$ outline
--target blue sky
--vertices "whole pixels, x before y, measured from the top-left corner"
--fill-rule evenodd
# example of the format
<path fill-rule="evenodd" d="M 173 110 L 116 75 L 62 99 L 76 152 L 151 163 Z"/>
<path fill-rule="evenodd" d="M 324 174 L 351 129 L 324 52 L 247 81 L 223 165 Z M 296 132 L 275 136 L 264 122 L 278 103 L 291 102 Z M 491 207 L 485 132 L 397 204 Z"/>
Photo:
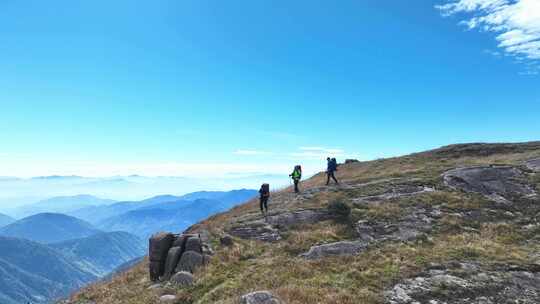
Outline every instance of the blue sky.
<path fill-rule="evenodd" d="M 399 155 L 459 142 L 539 140 L 540 84 L 539 68 L 540 10 L 537 0 L 383 1 L 283 1 L 133 0 L 101 1 L 11 1 L 0 2 L 0 176 L 68 175 L 104 176 L 133 174 L 223 176 L 234 174 L 281 173 L 300 162 L 311 172 L 323 169 L 325 155 L 366 159 Z"/>

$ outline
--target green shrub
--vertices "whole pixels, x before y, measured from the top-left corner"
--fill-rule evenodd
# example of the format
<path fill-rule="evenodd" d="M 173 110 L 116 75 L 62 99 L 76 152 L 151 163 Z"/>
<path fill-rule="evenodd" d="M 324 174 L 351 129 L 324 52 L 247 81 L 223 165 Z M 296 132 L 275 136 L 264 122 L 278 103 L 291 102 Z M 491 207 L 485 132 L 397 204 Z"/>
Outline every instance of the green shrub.
<path fill-rule="evenodd" d="M 335 199 L 328 204 L 328 207 L 329 213 L 341 219 L 348 219 L 351 213 L 351 209 L 343 200 L 339 199 Z"/>

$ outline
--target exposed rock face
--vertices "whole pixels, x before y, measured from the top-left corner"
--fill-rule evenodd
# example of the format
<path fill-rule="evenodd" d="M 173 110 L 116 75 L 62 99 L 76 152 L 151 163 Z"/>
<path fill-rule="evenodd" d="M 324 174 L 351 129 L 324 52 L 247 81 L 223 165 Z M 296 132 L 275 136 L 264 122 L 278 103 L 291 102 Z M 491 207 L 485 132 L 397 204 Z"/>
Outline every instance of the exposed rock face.
<path fill-rule="evenodd" d="M 175 285 L 184 287 L 185 286 L 189 286 L 193 284 L 194 280 L 192 273 L 182 271 L 177 273 L 169 280 Z"/>
<path fill-rule="evenodd" d="M 370 204 L 371 203 L 376 204 L 380 202 L 396 198 L 417 195 L 423 193 L 436 191 L 433 188 L 424 186 L 404 185 L 395 185 L 390 192 L 379 195 L 369 196 L 357 198 L 352 201 L 359 203 L 366 203 Z"/>
<path fill-rule="evenodd" d="M 500 167 L 478 167 L 460 168 L 449 171 L 443 174 L 444 181 L 447 186 L 469 192 L 473 192 L 482 194 L 492 199 L 499 201 L 512 200 L 512 198 L 530 196 L 536 193 L 526 184 L 524 174 L 516 168 L 507 166 Z"/>
<path fill-rule="evenodd" d="M 301 210 L 299 211 L 281 213 L 276 215 L 268 216 L 267 222 L 275 226 L 280 227 L 286 228 L 294 225 L 303 224 L 309 224 L 316 223 L 321 221 L 328 220 L 333 218 L 328 212 L 321 210 Z"/>
<path fill-rule="evenodd" d="M 280 240 L 281 238 L 279 231 L 295 225 L 304 224 L 311 224 L 326 220 L 332 219 L 334 217 L 325 210 L 298 210 L 296 211 L 279 213 L 274 215 L 270 215 L 265 219 L 250 221 L 233 228 L 228 232 L 232 235 L 246 239 L 254 239 L 269 242 L 274 242 Z"/>
<path fill-rule="evenodd" d="M 277 241 L 281 239 L 281 237 L 278 230 L 267 224 L 261 221 L 253 221 L 255 222 L 248 223 L 241 226 L 236 227 L 232 228 L 229 232 L 230 234 L 241 238 L 248 239 L 252 239 L 264 241 L 269 242 L 273 242 Z"/>
<path fill-rule="evenodd" d="M 536 159 L 533 159 L 526 162 L 527 169 L 528 168 L 536 172 L 540 172 L 540 158 Z"/>
<path fill-rule="evenodd" d="M 187 252 L 183 253 L 181 258 L 176 268 L 176 272 L 186 271 L 187 272 L 194 272 L 196 268 L 201 266 L 202 264 L 203 266 L 203 257 L 200 253 L 193 251 L 185 251 Z"/>
<path fill-rule="evenodd" d="M 356 230 L 360 239 L 366 242 L 397 241 L 412 241 L 428 234 L 433 228 L 433 227 L 440 216 L 440 210 L 437 209 L 427 210 L 423 208 L 412 208 L 408 212 L 408 214 L 398 219 L 394 222 L 382 221 L 372 221 L 362 220 L 357 223 Z"/>
<path fill-rule="evenodd" d="M 253 292 L 245 295 L 241 297 L 241 299 L 240 303 L 243 304 L 283 304 L 283 301 L 278 298 L 268 291 L 256 291 L 258 292 Z"/>
<path fill-rule="evenodd" d="M 540 298 L 540 273 L 524 269 L 516 271 L 509 269 L 483 271 L 480 266 L 472 264 L 462 264 L 460 270 L 455 273 L 447 269 L 437 270 L 431 270 L 422 275 L 397 284 L 384 293 L 386 304 L 406 304 L 422 303 L 430 304 L 435 303 L 444 304 L 483 304 L 516 303 L 530 304 L 537 303 Z"/>
<path fill-rule="evenodd" d="M 367 243 L 363 241 L 344 241 L 340 242 L 325 244 L 316 246 L 312 246 L 308 252 L 300 256 L 306 259 L 317 259 L 326 257 L 331 256 L 345 256 L 356 255 L 363 251 L 367 248 Z"/>

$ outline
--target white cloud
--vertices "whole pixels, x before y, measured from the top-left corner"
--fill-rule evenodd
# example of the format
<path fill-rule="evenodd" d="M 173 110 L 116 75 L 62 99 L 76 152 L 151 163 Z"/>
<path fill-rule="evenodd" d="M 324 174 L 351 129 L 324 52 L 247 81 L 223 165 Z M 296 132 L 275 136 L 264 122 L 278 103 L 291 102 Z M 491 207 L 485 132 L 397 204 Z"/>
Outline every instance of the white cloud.
<path fill-rule="evenodd" d="M 358 155 L 354 154 L 348 153 L 347 154 L 345 150 L 338 148 L 314 147 L 300 147 L 297 152 L 290 153 L 289 156 L 290 158 L 302 160 L 320 160 L 328 158 L 326 157 L 347 158 L 358 158 Z"/>
<path fill-rule="evenodd" d="M 451 0 L 446 4 L 435 6 L 441 11 L 444 16 L 456 15 L 462 13 L 465 15 L 460 23 L 465 25 L 470 29 L 478 29 L 484 31 L 497 33 L 496 39 L 499 47 L 503 49 L 507 54 L 537 62 L 540 58 L 540 0 Z M 536 64 L 532 68 L 539 68 Z"/>
<path fill-rule="evenodd" d="M 240 149 L 233 152 L 235 153 L 233 154 L 238 155 L 248 156 L 261 155 L 267 155 L 272 153 L 265 151 L 254 150 Z"/>

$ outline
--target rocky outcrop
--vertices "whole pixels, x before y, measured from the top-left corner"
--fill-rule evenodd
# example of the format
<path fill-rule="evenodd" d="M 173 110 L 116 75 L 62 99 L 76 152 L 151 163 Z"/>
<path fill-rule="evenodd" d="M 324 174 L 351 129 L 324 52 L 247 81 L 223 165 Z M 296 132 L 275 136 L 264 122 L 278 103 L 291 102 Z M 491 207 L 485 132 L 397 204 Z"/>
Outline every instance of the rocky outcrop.
<path fill-rule="evenodd" d="M 528 160 L 525 164 L 527 167 L 529 169 L 536 172 L 540 172 L 540 158 L 536 159 L 534 159 Z"/>
<path fill-rule="evenodd" d="M 268 291 L 256 291 L 258 292 L 253 292 L 242 296 L 240 302 L 242 304 L 283 304 L 284 302 L 270 292 Z"/>
<path fill-rule="evenodd" d="M 369 196 L 362 197 L 353 199 L 353 202 L 359 203 L 374 204 L 380 203 L 388 200 L 402 197 L 418 195 L 423 193 L 436 191 L 434 189 L 427 186 L 405 185 L 396 185 L 391 188 L 391 191 L 379 195 Z"/>
<path fill-rule="evenodd" d="M 530 304 L 537 303 L 540 298 L 540 274 L 533 269 L 525 269 L 519 268 L 514 270 L 510 267 L 503 269 L 494 269 L 486 270 L 481 266 L 476 264 L 460 263 L 458 269 L 451 270 L 442 265 L 418 276 L 404 281 L 395 285 L 384 292 L 385 304 L 410 304 L 423 303 L 430 304 L 434 303 L 443 304 L 482 304 L 515 303 Z"/>
<path fill-rule="evenodd" d="M 202 242 L 200 236 L 191 234 L 176 235 L 169 233 L 159 233 L 150 238 L 150 248 L 149 257 L 156 257 L 156 260 L 151 260 L 149 265 L 150 271 L 150 279 L 153 281 L 170 281 L 175 284 L 181 286 L 191 285 L 193 282 L 193 276 L 189 276 L 198 268 L 209 262 L 212 251 L 209 244 Z M 165 260 L 163 252 L 167 252 Z"/>
<path fill-rule="evenodd" d="M 535 194 L 534 190 L 526 183 L 526 178 L 520 170 L 514 167 L 506 166 L 491 166 L 489 167 L 476 167 L 460 168 L 448 171 L 443 174 L 444 181 L 447 186 L 467 192 L 479 193 L 493 200 L 502 202 L 511 201 L 515 198 L 530 196 Z"/>
<path fill-rule="evenodd" d="M 367 248 L 367 242 L 361 241 L 341 241 L 343 242 L 338 242 L 320 245 L 312 246 L 308 252 L 299 256 L 309 260 L 318 259 L 331 256 L 347 256 L 356 255 L 363 251 Z"/>
<path fill-rule="evenodd" d="M 274 228 L 270 225 L 265 223 L 262 221 L 255 221 L 231 228 L 229 231 L 230 234 L 244 239 L 250 239 L 263 241 L 268 242 L 272 242 L 279 241 L 281 238 L 278 229 Z"/>
<path fill-rule="evenodd" d="M 406 211 L 406 215 L 397 218 L 396 221 L 368 220 L 360 220 L 356 225 L 356 231 L 360 240 L 371 243 L 385 241 L 400 241 L 404 242 L 408 241 L 412 241 L 428 234 L 432 231 L 433 227 L 441 215 L 441 211 L 436 208 L 430 210 L 423 208 L 415 208 L 414 207 Z"/>
<path fill-rule="evenodd" d="M 193 284 L 194 280 L 194 278 L 192 274 L 188 272 L 181 271 L 177 273 L 170 279 L 170 282 L 178 286 L 189 286 Z"/>
<path fill-rule="evenodd" d="M 280 230 L 284 230 L 296 225 L 307 224 L 311 224 L 331 219 L 335 217 L 325 210 L 296 210 L 298 211 L 284 212 L 279 212 L 275 214 L 269 215 L 265 218 L 246 222 L 229 229 L 229 233 L 234 236 L 246 239 L 252 239 L 270 242 L 274 242 L 281 239 Z"/>
<path fill-rule="evenodd" d="M 178 272 L 184 271 L 193 273 L 197 268 L 203 265 L 203 257 L 200 253 L 193 251 L 187 251 L 183 253 L 181 258 L 176 267 L 175 271 Z"/>

